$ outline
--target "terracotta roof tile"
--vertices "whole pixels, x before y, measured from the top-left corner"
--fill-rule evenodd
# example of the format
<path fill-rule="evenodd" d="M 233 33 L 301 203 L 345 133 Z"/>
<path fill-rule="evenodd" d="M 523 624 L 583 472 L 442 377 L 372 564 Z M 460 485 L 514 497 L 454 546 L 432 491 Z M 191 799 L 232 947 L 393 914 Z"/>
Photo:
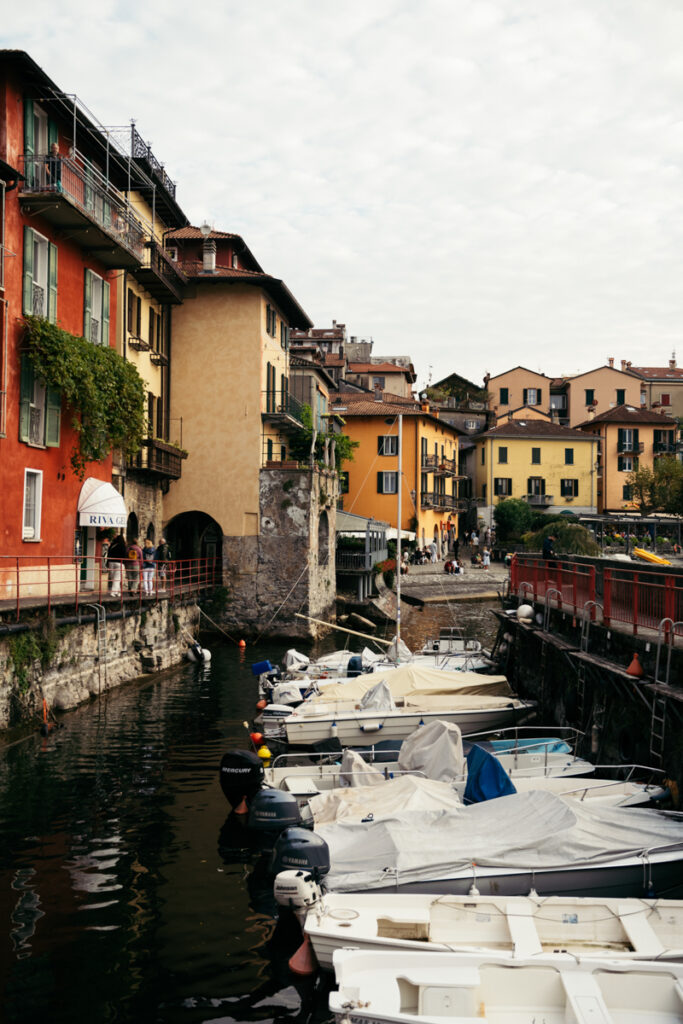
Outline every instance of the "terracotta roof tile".
<path fill-rule="evenodd" d="M 531 418 L 520 420 L 511 420 L 495 427 L 477 436 L 482 437 L 492 437 L 531 438 L 538 437 L 564 439 L 579 439 L 586 440 L 585 435 L 578 430 L 562 426 L 557 423 Z"/>
<path fill-rule="evenodd" d="M 576 426 L 583 428 L 598 423 L 629 423 L 654 424 L 672 428 L 676 426 L 676 421 L 670 417 L 652 410 L 644 409 L 626 405 L 621 405 L 610 409 L 605 412 L 583 422 Z"/>
<path fill-rule="evenodd" d="M 167 239 L 195 239 L 202 240 L 204 236 L 198 227 L 190 225 L 165 234 Z M 212 230 L 209 237 L 215 239 L 238 239 L 242 240 L 240 235 L 232 233 Z"/>
<path fill-rule="evenodd" d="M 630 366 L 631 372 L 641 377 L 648 379 L 671 380 L 672 382 L 683 381 L 683 367 L 642 367 Z"/>

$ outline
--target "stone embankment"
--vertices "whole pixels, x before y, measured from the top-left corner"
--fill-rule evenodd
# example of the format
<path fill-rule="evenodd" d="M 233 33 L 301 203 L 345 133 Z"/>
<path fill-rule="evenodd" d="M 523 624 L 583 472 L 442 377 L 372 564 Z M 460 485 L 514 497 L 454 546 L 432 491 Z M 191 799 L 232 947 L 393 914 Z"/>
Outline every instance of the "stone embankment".
<path fill-rule="evenodd" d="M 502 562 L 493 562 L 488 569 L 471 566 L 468 562 L 464 566 L 464 575 L 452 575 L 444 572 L 444 561 L 416 566 L 410 566 L 408 573 L 403 575 L 401 581 L 401 599 L 407 603 L 422 604 L 457 601 L 495 600 L 509 574 L 508 568 Z"/>

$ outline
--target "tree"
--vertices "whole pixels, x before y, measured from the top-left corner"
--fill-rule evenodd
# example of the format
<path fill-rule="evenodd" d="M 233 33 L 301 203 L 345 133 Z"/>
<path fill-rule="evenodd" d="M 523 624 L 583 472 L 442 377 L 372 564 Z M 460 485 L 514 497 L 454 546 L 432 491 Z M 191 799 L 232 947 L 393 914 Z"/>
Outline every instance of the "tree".
<path fill-rule="evenodd" d="M 643 466 L 630 473 L 627 479 L 631 492 L 631 499 L 641 516 L 645 517 L 655 512 L 680 512 L 683 489 L 683 465 L 673 457 L 661 457 L 656 460 L 653 468 Z"/>
<path fill-rule="evenodd" d="M 335 441 L 335 468 L 338 473 L 344 461 L 353 461 L 353 450 L 359 446 L 359 442 L 351 440 L 346 434 L 317 433 L 314 448 L 314 459 L 318 464 L 322 464 L 324 454 L 325 440 Z M 311 447 L 313 443 L 313 415 L 310 405 L 303 404 L 301 410 L 301 421 L 303 425 L 296 434 L 291 437 L 289 445 L 290 453 L 301 463 L 308 463 L 311 455 Z"/>
<path fill-rule="evenodd" d="M 533 512 L 528 503 L 520 499 L 509 498 L 500 502 L 495 506 L 494 515 L 498 538 L 503 541 L 519 537 L 530 529 L 533 518 Z"/>
<path fill-rule="evenodd" d="M 599 556 L 600 550 L 591 532 L 577 522 L 556 520 L 554 522 L 546 524 L 538 531 L 525 535 L 524 539 L 526 548 L 532 551 L 538 551 L 542 549 L 543 539 L 551 534 L 555 539 L 554 549 L 556 554 L 574 554 L 590 556 Z"/>

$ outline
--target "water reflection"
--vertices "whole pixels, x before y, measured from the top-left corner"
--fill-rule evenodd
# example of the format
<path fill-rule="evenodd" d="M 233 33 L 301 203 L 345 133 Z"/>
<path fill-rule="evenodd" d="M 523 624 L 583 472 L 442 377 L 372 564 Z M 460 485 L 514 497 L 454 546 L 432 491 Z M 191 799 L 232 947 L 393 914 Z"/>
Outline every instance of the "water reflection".
<path fill-rule="evenodd" d="M 327 1019 L 327 979 L 294 979 L 286 964 L 301 938 L 275 922 L 271 890 L 265 881 L 258 854 L 235 822 L 226 820 L 228 808 L 218 783 L 218 765 L 227 748 L 245 746 L 244 721 L 252 718 L 258 693 L 249 665 L 263 659 L 279 662 L 288 644 L 259 644 L 241 652 L 235 647 L 213 646 L 210 667 L 188 664 L 140 684 L 128 685 L 64 717 L 64 727 L 44 739 L 34 733 L 0 752 L 0 930 L 5 937 L 6 954 L 0 957 L 1 1018 L 11 1023 L 150 1022 L 194 1024 L 200 1021 L 320 1021 Z M 449 608 L 432 606 L 404 612 L 404 636 L 413 647 L 452 621 Z M 488 610 L 476 605 L 473 617 L 459 605 L 456 619 L 470 635 L 479 635 Z M 316 655 L 345 644 L 332 634 L 311 652 Z"/>

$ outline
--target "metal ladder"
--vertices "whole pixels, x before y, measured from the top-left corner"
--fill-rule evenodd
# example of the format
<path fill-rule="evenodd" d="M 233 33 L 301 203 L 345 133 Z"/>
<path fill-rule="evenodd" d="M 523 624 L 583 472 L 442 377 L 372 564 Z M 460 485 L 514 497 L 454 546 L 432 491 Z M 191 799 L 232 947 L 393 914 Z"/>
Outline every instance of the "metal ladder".
<path fill-rule="evenodd" d="M 655 666 L 654 685 L 669 686 L 671 660 L 676 628 L 683 627 L 683 621 L 675 622 L 669 617 L 660 620 L 658 629 L 656 661 Z M 650 737 L 650 755 L 656 761 L 658 768 L 662 765 L 665 737 L 667 709 L 667 696 L 654 691 L 652 699 L 651 730 Z M 667 656 L 662 678 L 660 677 L 661 657 L 661 650 L 663 641 L 667 647 Z"/>
<path fill-rule="evenodd" d="M 585 718 L 586 665 L 583 660 L 579 660 L 577 676 L 577 713 L 579 728 L 583 729 Z M 582 613 L 579 651 L 588 654 L 591 618 L 591 613 L 593 609 L 603 608 L 597 602 L 590 600 L 583 605 Z"/>
<path fill-rule="evenodd" d="M 98 685 L 99 691 L 101 694 L 103 681 L 106 689 L 107 681 L 107 642 L 106 619 L 106 609 L 104 605 L 93 603 L 86 606 L 95 610 L 96 620 L 97 648 L 98 666 Z"/>

